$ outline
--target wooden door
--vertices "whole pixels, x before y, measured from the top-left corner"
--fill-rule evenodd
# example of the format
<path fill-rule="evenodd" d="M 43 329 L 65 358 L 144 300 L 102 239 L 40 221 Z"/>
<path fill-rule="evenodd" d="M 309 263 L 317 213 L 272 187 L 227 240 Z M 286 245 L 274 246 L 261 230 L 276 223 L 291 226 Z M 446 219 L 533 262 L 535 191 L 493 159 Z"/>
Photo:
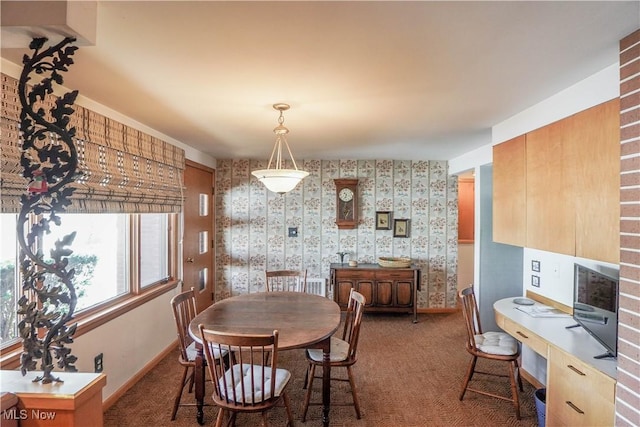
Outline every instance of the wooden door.
<path fill-rule="evenodd" d="M 192 287 L 196 289 L 196 303 L 198 312 L 211 305 L 214 300 L 214 234 L 214 215 L 213 208 L 214 170 L 191 161 L 187 160 L 185 171 L 185 188 L 183 259 L 183 290 L 187 290 Z"/>

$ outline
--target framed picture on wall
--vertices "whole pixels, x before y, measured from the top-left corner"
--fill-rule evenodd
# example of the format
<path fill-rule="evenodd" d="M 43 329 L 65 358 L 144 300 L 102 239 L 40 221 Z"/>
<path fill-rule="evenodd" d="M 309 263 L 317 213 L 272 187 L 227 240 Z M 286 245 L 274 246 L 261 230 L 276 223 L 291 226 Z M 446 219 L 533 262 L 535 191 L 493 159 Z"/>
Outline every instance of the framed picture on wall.
<path fill-rule="evenodd" d="M 391 228 L 391 212 L 389 211 L 377 211 L 376 214 L 376 230 L 390 230 Z"/>
<path fill-rule="evenodd" d="M 395 219 L 394 221 L 393 232 L 393 236 L 396 237 L 409 237 L 409 219 Z"/>

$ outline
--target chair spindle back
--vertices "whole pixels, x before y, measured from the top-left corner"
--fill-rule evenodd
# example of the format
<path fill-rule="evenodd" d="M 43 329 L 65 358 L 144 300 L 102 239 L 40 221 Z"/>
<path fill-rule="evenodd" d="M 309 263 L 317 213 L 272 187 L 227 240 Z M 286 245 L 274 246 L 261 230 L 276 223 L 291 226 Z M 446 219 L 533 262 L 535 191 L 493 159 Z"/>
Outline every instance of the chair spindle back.
<path fill-rule="evenodd" d="M 187 352 L 187 348 L 194 340 L 189 334 L 188 328 L 192 320 L 197 314 L 196 309 L 195 292 L 193 287 L 188 291 L 182 292 L 172 298 L 171 303 L 176 324 L 180 347 L 181 355 L 184 361 L 188 360 Z"/>
<path fill-rule="evenodd" d="M 272 270 L 265 272 L 266 278 L 266 289 L 268 292 L 275 291 L 307 292 L 306 286 L 307 270 Z"/>
<path fill-rule="evenodd" d="M 216 404 L 222 404 L 226 407 L 237 408 L 258 407 L 262 406 L 278 398 L 272 394 L 276 387 L 276 375 L 277 359 L 278 331 L 274 330 L 271 335 L 247 335 L 226 333 L 205 329 L 204 325 L 198 325 L 202 336 L 204 349 L 214 390 L 213 397 Z M 234 364 L 226 371 L 222 368 L 218 368 L 212 363 L 213 355 L 216 350 L 220 352 L 228 351 L 233 352 Z M 263 364 L 267 360 L 271 361 L 267 364 Z"/>

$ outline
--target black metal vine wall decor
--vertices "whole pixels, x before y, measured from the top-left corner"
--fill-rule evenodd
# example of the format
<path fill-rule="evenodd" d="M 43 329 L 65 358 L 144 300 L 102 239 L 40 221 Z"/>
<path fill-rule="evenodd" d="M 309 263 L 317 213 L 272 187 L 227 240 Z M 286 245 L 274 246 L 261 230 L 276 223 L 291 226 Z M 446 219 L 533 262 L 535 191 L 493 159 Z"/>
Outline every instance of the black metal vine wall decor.
<path fill-rule="evenodd" d="M 24 55 L 23 68 L 18 87 L 21 106 L 20 131 L 22 142 L 21 163 L 24 177 L 31 181 L 21 199 L 21 209 L 18 219 L 17 232 L 20 249 L 20 265 L 23 292 L 37 296 L 37 302 L 22 296 L 19 302 L 18 314 L 23 316 L 18 326 L 23 345 L 21 360 L 22 375 L 37 368 L 37 360 L 41 359 L 42 375 L 35 378 L 34 382 L 50 383 L 61 379 L 51 374 L 54 368 L 54 354 L 59 368 L 69 372 L 77 371 L 74 364 L 77 359 L 65 345 L 72 343 L 77 324 L 66 326 L 73 318 L 77 300 L 73 279 L 75 271 L 67 268 L 69 255 L 73 252 L 69 247 L 74 240 L 75 232 L 68 235 L 57 241 L 50 253 L 50 261 L 45 260 L 41 245 L 44 234 L 49 233 L 52 224 L 59 226 L 62 219 L 57 215 L 65 211 L 71 202 L 70 197 L 75 189 L 67 185 L 74 180 L 78 163 L 76 149 L 73 143 L 75 128 L 68 129 L 70 116 L 74 111 L 72 107 L 78 94 L 76 90 L 57 98 L 47 116 L 45 98 L 53 93 L 53 83 L 60 85 L 64 82 L 60 72 L 68 71 L 67 66 L 73 64 L 72 56 L 78 48 L 71 45 L 76 39 L 67 38 L 55 45 L 42 50 L 47 38 L 35 38 L 31 43 L 32 56 Z M 41 82 L 28 86 L 32 72 L 46 76 Z"/>

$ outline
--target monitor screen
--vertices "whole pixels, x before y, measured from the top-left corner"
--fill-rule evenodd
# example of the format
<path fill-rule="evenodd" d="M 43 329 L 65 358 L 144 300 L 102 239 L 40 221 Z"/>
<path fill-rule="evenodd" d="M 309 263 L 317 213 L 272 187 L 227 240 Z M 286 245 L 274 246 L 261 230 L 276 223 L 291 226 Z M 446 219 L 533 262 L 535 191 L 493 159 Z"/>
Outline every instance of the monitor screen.
<path fill-rule="evenodd" d="M 575 263 L 574 311 L 573 316 L 576 321 L 615 356 L 617 349 L 617 326 L 618 296 L 618 279 Z"/>
<path fill-rule="evenodd" d="M 576 302 L 594 307 L 611 312 L 617 312 L 617 304 L 618 280 L 580 265 L 576 264 Z"/>

